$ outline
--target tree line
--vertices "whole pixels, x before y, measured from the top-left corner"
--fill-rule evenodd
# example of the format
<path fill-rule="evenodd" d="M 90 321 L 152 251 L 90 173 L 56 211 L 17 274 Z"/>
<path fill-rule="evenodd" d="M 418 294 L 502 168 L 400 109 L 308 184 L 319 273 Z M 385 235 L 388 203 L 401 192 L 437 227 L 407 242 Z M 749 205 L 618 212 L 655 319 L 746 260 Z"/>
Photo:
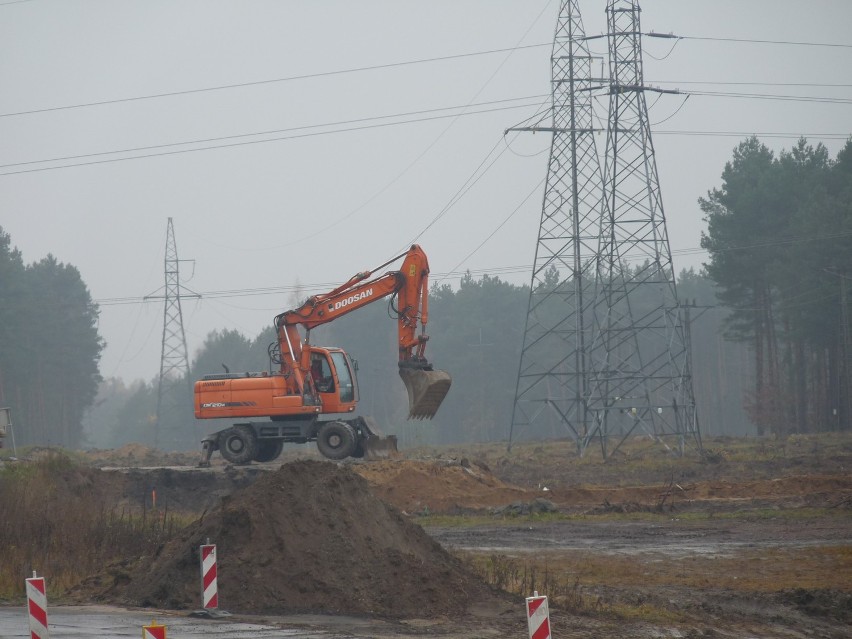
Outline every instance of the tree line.
<path fill-rule="evenodd" d="M 454 384 L 435 418 L 430 421 L 407 421 L 408 399 L 397 370 L 396 324 L 389 305 L 379 302 L 312 331 L 312 344 L 342 346 L 356 361 L 361 414 L 371 415 L 387 434 L 396 434 L 402 447 L 507 440 L 512 413 L 530 287 L 512 284 L 487 275 L 477 279 L 468 274 L 453 285 L 441 282 L 430 291 L 430 316 L 427 355 L 435 367 L 451 372 Z M 714 308 L 694 322 L 694 386 L 706 433 L 738 435 L 754 432 L 742 408 L 742 390 L 746 387 L 749 368 L 744 344 L 720 338 L 723 314 Z M 161 438 L 159 444 L 181 449 L 196 449 L 201 436 L 227 426 L 228 422 L 193 420 L 189 382 L 210 373 L 256 371 L 271 370 L 267 349 L 276 337 L 271 326 L 253 339 L 233 330 L 212 331 L 193 358 L 184 411 L 177 421 L 179 430 Z M 114 447 L 134 441 L 154 444 L 153 419 L 156 413 L 157 379 L 126 388 L 121 380 L 105 380 L 98 398 L 98 410 L 89 415 L 88 430 L 99 447 Z M 681 290 L 699 305 L 712 306 L 716 297 L 713 283 L 693 270 L 684 270 L 678 279 Z M 516 439 L 567 437 L 570 433 L 546 428 L 513 434 Z"/>
<path fill-rule="evenodd" d="M 97 331 L 98 311 L 77 268 L 60 262 L 51 255 L 31 264 L 24 264 L 20 251 L 12 247 L 11 238 L 0 226 L 0 406 L 10 408 L 16 445 L 40 444 L 71 447 L 79 445 L 83 438 L 82 418 L 91 407 L 101 381 L 98 365 L 104 343 Z"/>
<path fill-rule="evenodd" d="M 754 378 L 745 398 L 746 410 L 759 433 L 789 434 L 850 427 L 850 369 L 852 362 L 848 290 L 852 274 L 852 140 L 832 160 L 823 145 L 811 146 L 805 139 L 776 156 L 754 136 L 738 145 L 722 174 L 722 184 L 699 201 L 708 226 L 701 245 L 710 252 L 706 273 L 719 286 L 719 300 L 730 311 L 725 323 L 726 336 L 746 343 L 753 357 Z"/>

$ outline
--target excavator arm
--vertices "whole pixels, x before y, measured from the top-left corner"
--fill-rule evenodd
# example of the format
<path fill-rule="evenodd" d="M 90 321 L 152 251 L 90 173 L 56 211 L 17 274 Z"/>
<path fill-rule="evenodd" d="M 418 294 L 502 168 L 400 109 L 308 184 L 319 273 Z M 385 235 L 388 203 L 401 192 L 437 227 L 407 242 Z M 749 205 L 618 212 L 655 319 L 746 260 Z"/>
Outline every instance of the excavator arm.
<path fill-rule="evenodd" d="M 413 245 L 407 252 L 370 271 L 358 273 L 346 282 L 327 293 L 311 297 L 299 307 L 280 314 L 275 319 L 281 353 L 282 373 L 294 372 L 300 383 L 306 378 L 310 369 L 310 353 L 309 342 L 311 329 L 330 322 L 388 296 L 396 296 L 395 309 L 398 329 L 399 371 L 409 395 L 409 418 L 432 418 L 449 390 L 452 378 L 444 371 L 435 371 L 424 355 L 428 339 L 425 330 L 428 319 L 428 261 L 424 252 L 418 245 Z M 374 276 L 377 271 L 400 259 L 404 257 L 401 269 Z M 301 325 L 307 333 L 303 341 L 298 329 Z"/>

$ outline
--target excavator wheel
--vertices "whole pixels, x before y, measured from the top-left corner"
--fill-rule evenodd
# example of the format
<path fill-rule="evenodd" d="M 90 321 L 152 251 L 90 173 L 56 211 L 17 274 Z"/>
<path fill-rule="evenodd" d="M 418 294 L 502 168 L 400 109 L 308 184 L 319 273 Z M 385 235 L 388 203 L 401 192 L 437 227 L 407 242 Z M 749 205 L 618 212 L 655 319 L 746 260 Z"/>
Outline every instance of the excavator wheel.
<path fill-rule="evenodd" d="M 219 439 L 218 446 L 223 458 L 227 461 L 233 464 L 246 464 L 256 457 L 258 445 L 256 436 L 250 425 L 245 424 L 238 424 L 220 434 Z"/>
<path fill-rule="evenodd" d="M 326 423 L 320 427 L 317 436 L 317 447 L 320 453 L 328 459 L 337 460 L 341 460 L 354 454 L 358 445 L 357 436 L 354 428 L 347 423 L 336 421 L 332 421 Z"/>
<path fill-rule="evenodd" d="M 279 457 L 283 449 L 283 441 L 271 441 L 259 440 L 257 450 L 254 457 L 254 461 L 261 463 L 273 461 Z"/>
<path fill-rule="evenodd" d="M 401 367 L 399 373 L 408 392 L 409 400 L 409 419 L 430 419 L 434 417 L 450 388 L 452 380 L 450 375 L 446 371 L 436 370 L 426 370 Z"/>

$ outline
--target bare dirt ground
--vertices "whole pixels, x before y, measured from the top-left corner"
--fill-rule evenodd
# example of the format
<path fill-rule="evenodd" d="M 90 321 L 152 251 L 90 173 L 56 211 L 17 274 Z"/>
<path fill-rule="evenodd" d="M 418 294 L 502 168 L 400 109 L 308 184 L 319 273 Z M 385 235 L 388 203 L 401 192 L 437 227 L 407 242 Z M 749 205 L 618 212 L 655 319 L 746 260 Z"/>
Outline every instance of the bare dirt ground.
<path fill-rule="evenodd" d="M 158 586 L 138 596 L 121 592 L 103 575 L 91 577 L 77 595 L 130 606 L 189 607 L 195 576 L 186 592 L 167 587 L 183 569 L 190 576 L 196 565 L 190 549 L 198 535 L 217 536 L 235 545 L 243 538 L 235 530 L 253 530 L 266 553 L 243 553 L 229 570 L 246 578 L 219 583 L 225 609 L 230 591 L 234 609 L 257 620 L 342 632 L 341 623 L 352 636 L 409 637 L 413 636 L 480 637 L 526 635 L 522 595 L 536 589 L 550 597 L 554 637 L 851 637 L 852 616 L 852 434 L 758 440 L 705 439 L 705 455 L 673 456 L 656 442 L 634 441 L 606 460 L 593 450 L 580 457 L 569 441 L 515 445 L 511 454 L 500 444 L 405 451 L 403 459 L 368 463 L 315 461 L 323 471 L 281 462 L 318 457 L 309 449 L 290 453 L 277 462 L 236 468 L 217 461 L 211 469 L 196 469 L 197 455 L 165 457 L 141 447 L 87 453 L 86 460 L 97 468 L 122 466 L 122 470 L 101 470 L 106 500 L 127 508 L 154 507 L 183 512 L 206 512 L 206 522 L 161 554 L 181 558 L 180 571 L 135 573 L 130 565 L 113 569 L 112 577 L 140 587 Z M 283 573 L 279 585 L 261 594 L 264 605 L 252 608 L 251 576 L 263 576 L 282 557 L 305 574 Z M 234 508 L 233 498 L 274 476 L 279 509 L 264 507 L 273 496 L 238 498 L 244 507 Z M 304 583 L 303 592 L 288 595 L 302 604 L 281 606 L 276 591 L 288 584 Z M 294 518 L 300 521 L 301 546 L 286 542 Z M 400 521 L 377 505 L 378 500 L 399 509 Z M 508 598 L 485 587 L 483 581 L 516 594 Z M 419 536 L 421 528 L 442 547 L 432 548 Z M 327 596 L 338 602 L 352 594 L 346 607 L 329 606 Z M 367 561 L 350 563 L 342 557 L 361 554 Z M 382 548 L 398 563 L 383 564 Z M 420 566 L 405 562 L 418 555 Z M 375 502 L 357 496 L 368 491 Z"/>
<path fill-rule="evenodd" d="M 445 525 L 442 516 L 420 518 L 427 531 L 444 546 L 478 564 L 493 582 L 513 590 L 525 583 L 551 594 L 556 613 L 553 622 L 560 636 L 617 636 L 852 637 L 852 438 L 795 438 L 753 442 L 724 439 L 708 441 L 704 457 L 673 458 L 640 441 L 615 459 L 579 458 L 568 443 L 526 446 L 511 456 L 493 446 L 474 450 L 443 451 L 444 460 L 383 462 L 359 471 L 373 483 L 375 492 L 407 512 L 468 514 Z M 490 512 L 492 522 L 472 515 Z M 547 514 L 549 504 L 560 514 Z"/>

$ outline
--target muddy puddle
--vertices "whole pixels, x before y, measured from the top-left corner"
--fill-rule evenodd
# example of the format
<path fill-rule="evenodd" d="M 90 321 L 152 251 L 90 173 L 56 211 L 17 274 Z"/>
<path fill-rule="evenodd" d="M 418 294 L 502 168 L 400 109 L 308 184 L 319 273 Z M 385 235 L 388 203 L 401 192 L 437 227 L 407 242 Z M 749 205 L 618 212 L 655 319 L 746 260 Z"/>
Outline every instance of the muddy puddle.
<path fill-rule="evenodd" d="M 666 521 L 594 522 L 573 521 L 536 523 L 515 526 L 509 525 L 481 526 L 466 528 L 425 527 L 428 533 L 446 548 L 484 553 L 520 554 L 553 551 L 592 551 L 596 554 L 613 555 L 658 555 L 662 558 L 673 559 L 688 557 L 732 557 L 751 548 L 798 548 L 831 543 L 850 544 L 848 521 L 824 522 L 816 529 L 812 526 L 804 527 L 792 521 L 788 526 L 773 519 L 753 522 L 709 521 L 695 522 L 672 518 Z"/>

